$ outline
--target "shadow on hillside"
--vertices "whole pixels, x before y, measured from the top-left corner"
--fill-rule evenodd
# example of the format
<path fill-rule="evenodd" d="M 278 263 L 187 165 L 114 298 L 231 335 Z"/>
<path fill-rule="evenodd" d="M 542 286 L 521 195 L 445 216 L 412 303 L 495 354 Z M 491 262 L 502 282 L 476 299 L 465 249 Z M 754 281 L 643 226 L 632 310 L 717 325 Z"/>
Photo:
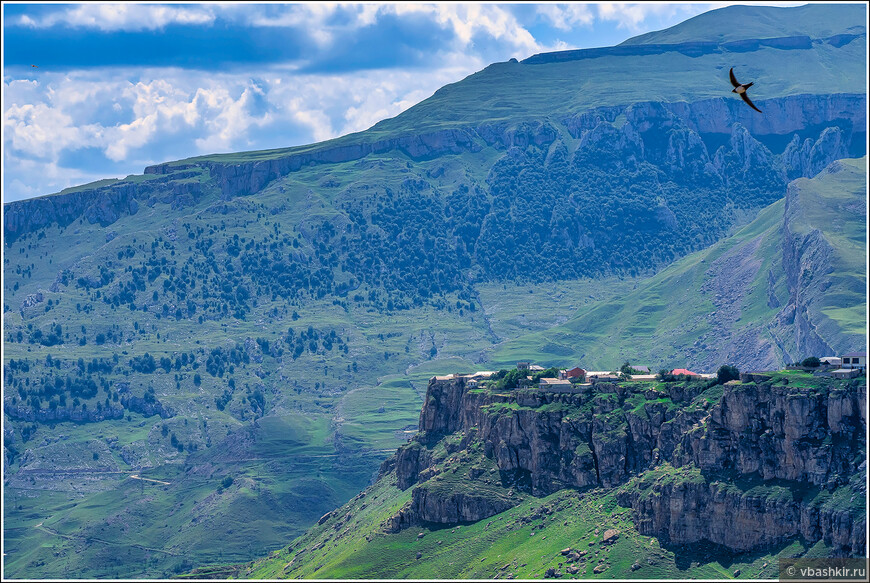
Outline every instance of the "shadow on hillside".
<path fill-rule="evenodd" d="M 692 567 L 693 563 L 706 564 L 716 562 L 726 569 L 730 569 L 734 563 L 751 563 L 760 558 L 769 555 L 776 556 L 794 542 L 793 538 L 754 551 L 746 552 L 735 552 L 724 546 L 705 541 L 699 543 L 679 545 L 662 543 L 662 548 L 674 554 L 675 566 L 682 571 L 687 570 Z"/>

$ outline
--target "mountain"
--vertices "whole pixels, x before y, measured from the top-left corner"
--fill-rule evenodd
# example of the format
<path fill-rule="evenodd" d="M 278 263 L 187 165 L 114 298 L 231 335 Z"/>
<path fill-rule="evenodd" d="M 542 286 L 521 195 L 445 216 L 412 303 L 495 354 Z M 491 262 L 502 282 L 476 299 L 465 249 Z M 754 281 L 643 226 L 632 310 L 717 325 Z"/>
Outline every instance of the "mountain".
<path fill-rule="evenodd" d="M 496 63 L 365 132 L 297 148 L 203 156 L 151 165 L 140 175 L 105 180 L 39 198 L 4 205 L 4 576 L 29 578 L 100 577 L 165 577 L 203 565 L 244 562 L 280 548 L 369 484 L 379 465 L 412 434 L 431 374 L 488 367 L 488 362 L 542 349 L 541 342 L 510 343 L 558 325 L 563 335 L 601 304 L 619 312 L 619 300 L 673 274 L 713 245 L 710 260 L 727 257 L 726 240 L 757 218 L 754 228 L 774 229 L 791 181 L 814 176 L 834 161 L 866 155 L 866 42 L 862 6 L 821 4 L 791 9 L 733 6 L 710 13 L 711 20 L 755 18 L 741 40 L 690 21 L 660 41 L 537 55 L 522 62 Z M 843 236 L 830 229 L 806 235 L 823 253 L 811 260 L 833 266 L 827 291 L 787 269 L 769 249 L 764 256 L 778 301 L 787 306 L 795 292 L 795 319 L 779 318 L 754 291 L 741 309 L 749 329 L 776 335 L 778 348 L 764 346 L 741 362 L 751 367 L 820 347 L 805 324 L 833 351 L 857 335 L 856 285 L 866 273 L 836 253 L 856 243 L 849 220 Z M 696 339 L 664 337 L 650 350 L 650 320 L 601 353 L 638 341 L 653 356 L 679 361 Z M 725 340 L 712 335 L 686 355 L 720 365 L 742 346 L 731 337 L 738 326 L 725 318 Z M 825 222 L 799 195 L 786 213 L 797 237 Z M 729 67 L 753 85 L 757 114 L 730 92 Z M 565 360 L 581 354 L 561 336 L 551 343 Z M 700 290 L 690 304 L 698 315 L 710 295 Z"/>
<path fill-rule="evenodd" d="M 678 44 L 684 42 L 697 42 L 701 38 L 708 42 L 725 43 L 749 39 L 757 40 L 810 38 L 814 39 L 835 37 L 841 42 L 847 42 L 866 33 L 861 23 L 867 13 L 856 6 L 834 12 L 820 11 L 818 5 L 808 4 L 797 7 L 734 6 L 706 12 L 667 29 L 640 35 L 624 41 L 620 46 L 630 46 L 654 44 Z"/>
<path fill-rule="evenodd" d="M 430 379 L 417 435 L 382 466 L 379 480 L 345 505 L 322 517 L 308 533 L 266 559 L 242 565 L 200 569 L 194 575 L 220 572 L 255 578 L 425 578 L 549 578 L 574 575 L 583 577 L 681 579 L 777 576 L 780 558 L 836 556 L 859 557 L 865 552 L 866 482 L 866 379 L 842 381 L 791 370 L 742 376 L 723 385 L 715 379 L 578 384 L 568 390 L 508 389 L 495 379 L 471 385 L 472 376 L 454 375 Z"/>
<path fill-rule="evenodd" d="M 623 295 L 582 308 L 566 323 L 501 344 L 487 360 L 501 367 L 527 358 L 548 366 L 579 361 L 596 370 L 629 360 L 659 368 L 683 367 L 714 372 L 724 361 L 741 368 L 774 368 L 784 363 L 798 362 L 810 355 L 835 355 L 863 348 L 866 334 L 866 158 L 835 161 L 812 179 L 801 178 L 789 183 L 786 197 L 761 211 L 756 219 L 733 235 L 676 262 Z"/>

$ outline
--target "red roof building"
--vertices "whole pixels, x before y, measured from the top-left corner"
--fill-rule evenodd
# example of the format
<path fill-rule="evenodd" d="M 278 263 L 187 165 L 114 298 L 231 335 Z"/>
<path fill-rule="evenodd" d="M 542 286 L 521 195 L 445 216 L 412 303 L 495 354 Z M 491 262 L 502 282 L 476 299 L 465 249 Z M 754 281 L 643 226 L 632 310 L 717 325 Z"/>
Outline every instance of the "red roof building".
<path fill-rule="evenodd" d="M 692 376 L 699 376 L 698 373 L 693 372 L 683 368 L 678 368 L 680 369 L 673 369 L 671 372 L 672 375 L 677 376 L 681 375 Z"/>
<path fill-rule="evenodd" d="M 564 375 L 566 379 L 579 378 L 585 378 L 586 372 L 583 368 L 576 367 L 565 371 Z"/>

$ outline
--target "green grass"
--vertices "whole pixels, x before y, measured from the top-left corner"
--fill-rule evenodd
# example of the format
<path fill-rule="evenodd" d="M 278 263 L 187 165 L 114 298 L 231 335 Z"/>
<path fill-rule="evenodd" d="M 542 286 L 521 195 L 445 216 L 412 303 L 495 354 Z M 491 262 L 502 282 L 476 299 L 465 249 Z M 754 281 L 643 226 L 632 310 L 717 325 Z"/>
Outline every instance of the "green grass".
<path fill-rule="evenodd" d="M 372 465 L 363 454 L 352 455 L 337 453 L 331 442 L 328 422 L 299 415 L 261 418 L 250 433 L 241 431 L 218 451 L 201 451 L 188 458 L 187 465 L 165 464 L 146 470 L 129 469 L 116 478 L 118 485 L 98 492 L 54 497 L 55 507 L 45 504 L 45 494 L 32 498 L 34 490 L 7 487 L 7 499 L 34 510 L 7 515 L 4 526 L 6 533 L 28 533 L 38 508 L 45 527 L 59 533 L 48 537 L 53 545 L 33 549 L 30 544 L 47 533 L 31 534 L 9 549 L 6 574 L 18 577 L 36 568 L 50 576 L 61 576 L 65 573 L 87 573 L 95 577 L 164 577 L 202 563 L 249 560 L 281 545 L 283 540 L 302 534 L 304 527 L 360 490 L 370 479 Z M 149 561 L 139 562 L 142 546 L 167 552 L 151 552 Z M 129 478 L 134 473 L 141 477 L 164 481 L 169 485 Z M 224 489 L 221 483 L 226 476 L 233 477 L 232 485 Z M 60 553 L 64 561 L 52 560 L 52 552 Z"/>
<path fill-rule="evenodd" d="M 499 63 L 442 90 L 418 106 L 365 132 L 298 148 L 204 156 L 170 163 L 171 170 L 196 174 L 176 181 L 203 183 L 206 193 L 186 208 L 140 199 L 138 212 L 104 227 L 80 217 L 64 227 L 53 225 L 8 244 L 4 250 L 4 332 L 64 326 L 65 344 L 49 347 L 4 339 L 4 364 L 25 358 L 34 363 L 28 380 L 36 381 L 55 371 L 43 364 L 47 355 L 63 360 L 64 375 L 78 358 L 118 358 L 120 369 L 104 376 L 105 387 L 85 404 L 92 408 L 125 382 L 136 397 L 149 390 L 176 414 L 169 419 L 130 413 L 128 418 L 91 424 L 43 423 L 26 439 L 27 422 L 12 421 L 8 445 L 18 453 L 10 465 L 10 490 L 22 511 L 4 516 L 4 533 L 19 533 L 21 542 L 7 558 L 7 573 L 20 578 L 162 576 L 191 564 L 243 560 L 267 552 L 358 491 L 416 421 L 426 381 L 431 374 L 506 367 L 530 358 L 546 365 L 576 364 L 603 369 L 625 361 L 681 365 L 697 339 L 712 329 L 699 315 L 710 313 L 712 303 L 695 294 L 711 261 L 762 235 L 761 255 L 777 245 L 769 236 L 782 214 L 781 202 L 763 212 L 757 221 L 718 247 L 689 257 L 651 279 L 574 280 L 542 285 L 468 284 L 480 309 L 473 313 L 422 307 L 396 313 L 350 304 L 346 298 L 257 297 L 246 318 L 168 318 L 145 312 L 109 307 L 92 292 L 58 282 L 66 269 L 75 276 L 98 276 L 103 266 L 116 271 L 119 281 L 131 263 L 117 256 L 127 246 L 161 250 L 155 257 L 182 263 L 199 257 L 181 224 L 216 228 L 218 248 L 232 235 L 259 241 L 278 233 L 301 237 L 302 252 L 315 256 L 311 234 L 322 219 L 344 220 L 343 204 L 373 198 L 374 188 L 398 187 L 408 178 L 425 180 L 434 191 L 449 193 L 463 186 L 482 185 L 503 150 L 483 145 L 475 155 L 451 154 L 418 161 L 397 150 L 341 163 L 308 166 L 272 182 L 254 196 L 222 201 L 205 168 L 178 168 L 196 162 L 246 163 L 425 132 L 493 124 L 546 123 L 558 128 L 562 143 L 573 148 L 578 141 L 567 134 L 564 118 L 597 106 L 646 101 L 692 101 L 722 96 L 725 68 L 732 65 L 771 80 L 757 87 L 756 100 L 802 93 L 864 92 L 862 75 L 840 75 L 844 69 L 862 72 L 865 55 L 851 44 L 839 49 L 824 44 L 810 53 L 764 48 L 756 52 L 690 58 L 675 52 L 631 59 L 612 56 L 547 65 Z M 321 350 L 297 358 L 265 356 L 218 377 L 202 372 L 210 350 L 264 337 L 274 345 L 289 327 L 334 330 L 347 340 L 348 354 Z M 858 304 L 860 278 L 850 254 L 833 274 L 837 286 L 817 310 L 849 334 L 865 329 Z M 195 351 L 199 367 L 140 375 L 121 368 L 146 351 L 158 359 Z M 859 229 L 854 222 L 812 216 L 831 225 L 824 233 L 837 246 L 860 251 Z M 738 327 L 766 318 L 759 278 L 776 262 L 765 257 Z M 203 545 L 216 523 L 190 520 L 194 506 L 234 530 Z M 834 209 L 839 187 L 857 185 L 852 181 L 819 189 L 816 199 Z M 29 514 L 45 513 L 58 536 L 31 528 Z M 147 557 L 136 545 L 137 527 L 144 541 L 184 556 L 153 552 Z M 165 488 L 141 483 L 130 485 L 132 472 L 173 482 Z M 214 481 L 231 473 L 238 480 L 217 497 Z M 144 185 L 164 178 L 156 175 L 132 175 L 122 182 Z M 65 190 L 70 193 L 120 184 L 110 179 Z M 162 273 L 136 302 L 172 282 Z M 228 390 L 231 377 L 238 387 L 222 411 L 215 402 Z M 117 332 L 119 340 L 96 345 L 95 333 Z M 46 301 L 23 309 L 26 297 L 42 292 Z M 265 410 L 252 409 L 253 391 L 264 394 Z M 113 540 L 113 544 L 78 545 L 90 539 Z M 170 433 L 182 441 L 184 452 L 170 445 Z M 786 78 L 771 74 L 787 68 L 799 72 Z M 478 275 L 472 267 L 461 273 L 471 283 Z M 117 525 L 125 521 L 137 526 L 126 532 Z M 777 281 L 776 296 L 783 299 L 783 281 Z M 448 306 L 459 300 L 456 293 L 447 293 Z M 76 304 L 94 308 L 81 313 Z"/>
<path fill-rule="evenodd" d="M 820 320 L 817 326 L 819 333 L 828 342 L 842 341 L 842 337 L 850 338 L 856 346 L 860 345 L 857 338 L 866 335 L 867 318 L 866 309 L 866 158 L 841 160 L 835 173 L 823 173 L 810 180 L 803 179 L 794 183 L 798 193 L 796 202 L 799 212 L 795 212 L 788 226 L 795 233 L 806 235 L 813 231 L 821 233 L 830 246 L 832 253 L 828 287 L 822 282 L 811 284 L 808 310 Z"/>
<path fill-rule="evenodd" d="M 570 565 L 560 551 L 570 548 L 586 552 L 584 560 L 573 563 L 581 567 L 576 577 L 612 579 L 617 578 L 648 579 L 731 578 L 734 570 L 740 569 L 743 577 L 770 577 L 776 574 L 767 569 L 780 557 L 798 556 L 807 549 L 797 540 L 763 552 L 734 554 L 715 549 L 662 547 L 657 539 L 639 534 L 633 525 L 630 509 L 619 506 L 613 493 L 594 489 L 581 494 L 572 490 L 564 490 L 543 498 L 528 498 L 512 509 L 473 524 L 437 528 L 419 527 L 388 535 L 378 532 L 379 523 L 407 500 L 407 496 L 385 480 L 368 489 L 366 498 L 352 502 L 335 514 L 339 516 L 351 512 L 350 530 L 339 535 L 332 518 L 270 557 L 241 567 L 238 576 L 247 578 L 388 579 L 503 579 L 510 573 L 518 579 L 540 579 L 550 567 L 569 577 L 564 568 Z M 615 545 L 600 545 L 605 529 L 619 529 L 619 537 Z M 602 574 L 593 574 L 592 569 L 598 562 L 598 557 L 605 557 L 603 563 L 607 567 Z M 380 507 L 360 509 L 361 505 L 378 496 Z M 635 561 L 641 566 L 637 571 L 630 570 Z"/>
<path fill-rule="evenodd" d="M 713 372 L 723 363 L 711 360 L 706 354 L 725 350 L 730 338 L 713 332 L 709 315 L 717 310 L 711 294 L 700 292 L 711 280 L 708 271 L 717 261 L 733 253 L 749 252 L 757 263 L 752 281 L 743 288 L 738 317 L 730 326 L 733 336 L 753 331 L 772 342 L 771 329 L 777 333 L 780 343 L 785 339 L 790 353 L 796 352 L 787 329 L 779 330 L 774 320 L 781 307 L 769 307 L 768 273 L 776 274 L 772 293 L 782 307 L 790 298 L 782 265 L 782 240 L 779 232 L 783 223 L 784 201 L 778 201 L 760 212 L 757 218 L 727 239 L 677 261 L 651 278 L 636 282 L 621 294 L 616 286 L 607 291 L 616 295 L 583 307 L 566 323 L 541 331 L 535 331 L 497 346 L 490 359 L 499 365 L 529 359 L 547 366 L 580 363 L 588 369 L 605 368 L 624 361 L 649 364 L 651 369 L 681 367 L 693 361 Z M 864 214 L 866 191 L 864 180 L 865 159 L 840 161 L 840 171 L 794 182 L 799 193 L 788 218 L 789 228 L 800 234 L 819 229 L 834 251 L 828 285 L 817 284 L 801 294 L 817 332 L 831 345 L 845 351 L 859 345 L 866 329 Z M 549 346 L 569 347 L 570 353 L 553 354 Z M 696 348 L 700 338 L 708 345 L 707 349 Z M 778 352 L 776 356 L 784 364 L 787 355 Z"/>
<path fill-rule="evenodd" d="M 797 7 L 780 7 L 775 10 L 777 16 L 789 14 L 788 23 L 784 30 L 781 19 L 771 17 L 770 12 L 760 7 L 736 6 L 711 11 L 664 30 L 644 34 L 625 41 L 622 45 L 632 45 L 691 42 L 702 38 L 709 41 L 726 42 L 748 38 L 762 39 L 789 36 L 809 36 L 813 38 L 824 38 L 859 28 L 858 24 L 866 13 L 856 5 L 837 11 L 828 11 L 816 4 Z"/>
<path fill-rule="evenodd" d="M 783 202 L 779 201 L 761 212 L 756 220 L 731 237 L 720 242 L 708 249 L 687 256 L 650 278 L 637 283 L 631 291 L 580 310 L 573 318 L 564 324 L 542 332 L 533 333 L 499 346 L 492 355 L 495 362 L 509 362 L 523 353 L 545 366 L 580 361 L 588 370 L 606 368 L 625 361 L 648 364 L 652 370 L 685 366 L 687 355 L 694 352 L 693 344 L 712 329 L 705 316 L 716 309 L 707 295 L 698 293 L 707 279 L 706 272 L 714 261 L 729 251 L 749 243 L 758 237 L 774 237 L 781 221 Z M 553 341 L 573 348 L 573 358 L 554 358 L 539 348 Z M 770 318 L 776 310 L 765 308 Z"/>

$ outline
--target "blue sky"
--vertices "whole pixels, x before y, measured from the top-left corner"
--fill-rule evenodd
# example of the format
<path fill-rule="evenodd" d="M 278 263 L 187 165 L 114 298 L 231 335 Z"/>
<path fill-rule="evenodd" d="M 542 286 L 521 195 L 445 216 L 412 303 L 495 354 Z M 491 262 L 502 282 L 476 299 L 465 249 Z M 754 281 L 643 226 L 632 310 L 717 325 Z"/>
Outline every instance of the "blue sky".
<path fill-rule="evenodd" d="M 728 3 L 573 3 L 569 4 L 485 3 L 377 3 L 355 4 L 316 3 L 36 4 L 3 2 L 3 202 L 52 193 L 95 180 L 138 174 L 149 164 L 211 153 L 265 149 L 312 143 L 369 128 L 381 119 L 392 117 L 428 97 L 442 86 L 460 80 L 490 64 L 543 52 L 614 45 L 638 34 L 664 28 Z"/>

